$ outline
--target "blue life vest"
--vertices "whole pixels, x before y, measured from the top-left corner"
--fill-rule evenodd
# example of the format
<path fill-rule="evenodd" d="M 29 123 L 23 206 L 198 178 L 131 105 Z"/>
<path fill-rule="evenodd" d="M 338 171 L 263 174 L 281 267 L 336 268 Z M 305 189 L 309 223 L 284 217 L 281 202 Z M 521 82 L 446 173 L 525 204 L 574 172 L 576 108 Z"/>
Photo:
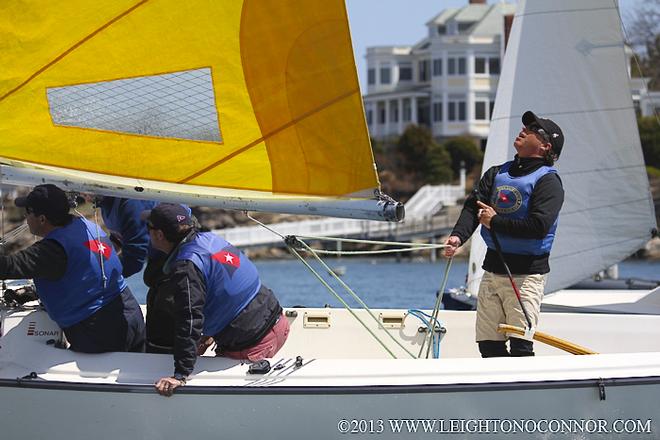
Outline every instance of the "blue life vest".
<path fill-rule="evenodd" d="M 127 287 L 122 274 L 122 266 L 106 235 L 99 226 L 83 218 L 75 217 L 68 225 L 52 230 L 44 239 L 56 240 L 63 248 L 67 257 L 66 273 L 58 281 L 39 278 L 34 279 L 38 294 L 50 317 L 63 329 L 78 323 L 90 316 L 117 297 Z M 97 229 L 101 239 L 97 239 Z"/>
<path fill-rule="evenodd" d="M 500 169 L 494 180 L 490 203 L 494 208 L 497 214 L 509 219 L 525 219 L 529 213 L 529 203 L 533 189 L 539 179 L 549 173 L 558 173 L 554 167 L 544 166 L 527 175 L 514 177 L 509 174 L 509 170 L 513 162 L 506 162 Z M 550 253 L 558 222 L 558 217 L 554 222 L 546 236 L 542 239 L 517 238 L 498 232 L 497 237 L 503 253 L 525 255 L 542 255 Z M 489 229 L 482 226 L 481 235 L 489 248 L 495 250 L 496 248 Z"/>
<path fill-rule="evenodd" d="M 183 244 L 177 255 L 176 260 L 187 260 L 192 262 L 200 271 L 203 275 L 206 288 L 206 296 L 204 310 L 204 321 L 203 334 L 210 336 L 214 336 L 222 330 L 249 304 L 259 291 L 261 284 L 256 267 L 244 254 L 225 240 L 210 232 L 197 233 L 190 242 Z"/>

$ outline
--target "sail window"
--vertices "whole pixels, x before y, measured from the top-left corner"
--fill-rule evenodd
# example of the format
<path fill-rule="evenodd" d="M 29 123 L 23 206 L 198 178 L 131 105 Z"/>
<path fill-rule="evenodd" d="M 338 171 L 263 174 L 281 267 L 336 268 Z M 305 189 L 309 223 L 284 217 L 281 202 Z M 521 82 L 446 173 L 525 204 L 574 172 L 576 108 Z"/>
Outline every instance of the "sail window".
<path fill-rule="evenodd" d="M 203 68 L 164 74 L 68 86 L 47 88 L 47 96 L 52 121 L 57 125 L 93 129 L 138 135 L 205 141 L 222 142 L 210 68 Z"/>

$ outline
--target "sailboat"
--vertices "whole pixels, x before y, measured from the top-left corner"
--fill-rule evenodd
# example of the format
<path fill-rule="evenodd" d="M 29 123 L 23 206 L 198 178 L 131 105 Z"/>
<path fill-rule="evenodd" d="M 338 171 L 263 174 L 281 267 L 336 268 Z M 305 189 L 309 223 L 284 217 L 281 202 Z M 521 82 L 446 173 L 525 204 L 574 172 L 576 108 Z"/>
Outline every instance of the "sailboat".
<path fill-rule="evenodd" d="M 343 0 L 187 1 L 160 0 L 104 1 L 77 0 L 66 4 L 5 2 L 0 18 L 3 64 L 0 77 L 0 183 L 24 184 L 55 183 L 69 190 L 244 209 L 383 219 L 402 217 L 400 205 L 379 194 L 355 70 Z M 251 374 L 249 365 L 228 359 L 202 356 L 189 382 L 168 399 L 155 394 L 153 381 L 172 372 L 172 356 L 134 353 L 81 354 L 55 347 L 62 334 L 38 304 L 0 306 L 0 428 L 3 438 L 115 439 L 120 438 L 334 438 L 347 434 L 378 435 L 388 439 L 422 432 L 462 434 L 462 438 L 546 438 L 558 435 L 659 434 L 660 356 L 660 316 L 560 313 L 542 317 L 543 331 L 588 347 L 602 354 L 575 356 L 537 343 L 537 357 L 480 359 L 474 341 L 474 312 L 439 311 L 440 326 L 425 327 L 409 310 L 286 309 L 292 332 L 267 373 Z M 530 97 L 556 98 L 564 82 L 579 80 L 584 60 L 547 82 L 524 79 L 517 58 L 531 56 L 525 64 L 544 70 L 552 47 L 575 55 L 580 42 L 606 46 L 583 56 L 587 64 L 610 62 L 617 67 L 600 71 L 619 82 L 623 55 L 616 3 L 589 0 L 521 1 L 509 42 L 500 87 L 522 86 L 535 91 Z M 431 332 L 439 343 L 438 358 L 419 358 Z"/>

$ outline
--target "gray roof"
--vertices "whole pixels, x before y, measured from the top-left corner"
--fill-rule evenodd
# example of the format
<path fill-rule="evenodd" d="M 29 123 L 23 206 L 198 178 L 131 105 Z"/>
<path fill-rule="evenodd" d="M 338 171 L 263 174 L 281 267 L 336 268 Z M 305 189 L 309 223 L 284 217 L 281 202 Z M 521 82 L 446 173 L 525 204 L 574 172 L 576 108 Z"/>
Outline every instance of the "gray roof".
<path fill-rule="evenodd" d="M 471 4 L 459 9 L 452 8 L 446 9 L 441 12 L 426 23 L 427 26 L 445 25 L 452 20 L 462 24 L 471 23 L 475 24 L 461 34 L 478 35 L 492 35 L 500 32 L 502 27 L 502 23 L 501 19 L 503 15 L 515 14 L 516 5 L 508 3 L 497 3 L 492 5 L 484 4 Z"/>

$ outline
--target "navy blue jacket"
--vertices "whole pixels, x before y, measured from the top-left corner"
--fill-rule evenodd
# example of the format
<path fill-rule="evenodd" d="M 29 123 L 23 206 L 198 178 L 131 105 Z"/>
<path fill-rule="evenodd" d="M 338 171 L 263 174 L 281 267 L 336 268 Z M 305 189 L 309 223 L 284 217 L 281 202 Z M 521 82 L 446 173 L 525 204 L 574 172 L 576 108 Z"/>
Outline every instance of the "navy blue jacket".
<path fill-rule="evenodd" d="M 100 204 L 103 219 L 114 241 L 118 241 L 121 246 L 120 260 L 123 267 L 123 276 L 128 277 L 140 271 L 145 263 L 149 249 L 150 238 L 145 222 L 140 217 L 142 212 L 153 208 L 158 203 L 153 201 L 138 200 L 110 197 L 104 197 Z"/>

